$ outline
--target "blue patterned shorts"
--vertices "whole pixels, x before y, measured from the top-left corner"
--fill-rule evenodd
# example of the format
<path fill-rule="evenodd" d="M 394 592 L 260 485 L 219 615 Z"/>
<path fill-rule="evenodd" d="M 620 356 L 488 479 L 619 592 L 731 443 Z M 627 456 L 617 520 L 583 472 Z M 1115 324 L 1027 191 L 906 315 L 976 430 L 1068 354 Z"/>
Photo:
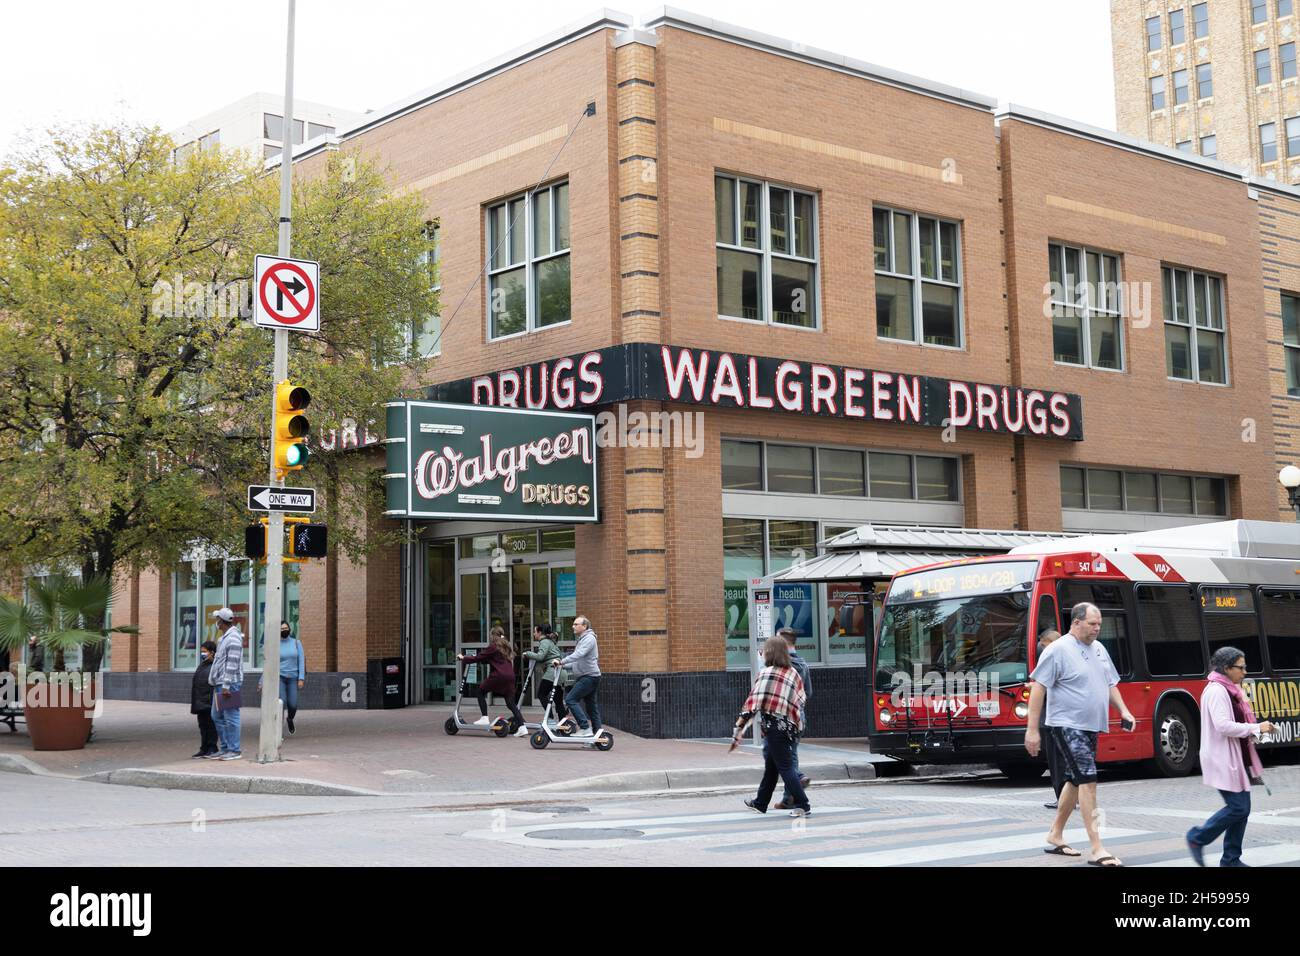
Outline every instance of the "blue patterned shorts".
<path fill-rule="evenodd" d="M 1066 779 L 1077 787 L 1097 781 L 1096 757 L 1098 740 L 1098 733 L 1071 728 L 1057 727 L 1049 727 L 1051 745 L 1055 747 Z"/>

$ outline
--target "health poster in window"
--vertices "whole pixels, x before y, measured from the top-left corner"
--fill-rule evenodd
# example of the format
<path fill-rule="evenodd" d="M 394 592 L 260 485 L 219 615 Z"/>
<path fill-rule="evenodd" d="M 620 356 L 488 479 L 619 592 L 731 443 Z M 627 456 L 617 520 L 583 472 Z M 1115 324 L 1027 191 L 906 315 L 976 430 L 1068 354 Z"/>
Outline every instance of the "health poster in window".
<path fill-rule="evenodd" d="M 750 638 L 747 593 L 747 584 L 743 581 L 725 581 L 724 586 L 724 611 L 726 618 L 725 641 L 728 665 L 735 666 L 743 666 L 747 660 L 747 650 Z"/>
<path fill-rule="evenodd" d="M 576 592 L 576 572 L 574 573 L 560 573 L 555 576 L 556 604 L 556 617 L 561 618 L 571 618 L 577 615 Z"/>
<path fill-rule="evenodd" d="M 198 625 L 197 620 L 197 608 L 193 606 L 180 607 L 178 624 L 179 634 L 179 642 L 178 647 L 183 650 L 194 650 L 197 646 Z"/>
<path fill-rule="evenodd" d="M 834 655 L 865 654 L 867 645 L 868 606 L 864 602 L 870 600 L 870 596 L 863 593 L 859 584 L 827 584 L 827 632 L 829 640 L 830 653 Z"/>
<path fill-rule="evenodd" d="M 773 620 L 774 634 L 784 628 L 793 628 L 797 633 L 796 649 L 814 649 L 816 645 L 816 637 L 813 631 L 814 611 L 814 586 L 810 583 L 794 583 L 792 584 L 777 584 L 774 589 L 774 609 Z"/>

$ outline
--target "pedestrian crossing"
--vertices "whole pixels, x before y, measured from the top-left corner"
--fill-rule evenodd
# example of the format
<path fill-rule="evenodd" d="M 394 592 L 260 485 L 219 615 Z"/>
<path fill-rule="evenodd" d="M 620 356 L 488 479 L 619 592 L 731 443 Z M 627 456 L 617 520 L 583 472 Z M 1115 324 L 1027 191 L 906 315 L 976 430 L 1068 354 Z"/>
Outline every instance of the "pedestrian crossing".
<path fill-rule="evenodd" d="M 698 863 L 723 865 L 758 856 L 773 864 L 816 868 L 934 866 L 1081 866 L 1083 858 L 1044 854 L 1048 817 L 1027 819 L 1023 800 L 995 797 L 986 808 L 969 799 L 954 807 L 951 797 L 928 802 L 911 793 L 907 809 L 884 806 L 818 806 L 810 819 L 792 818 L 775 812 L 761 817 L 749 810 L 700 813 L 636 814 L 636 806 L 605 807 L 579 819 L 498 810 L 491 826 L 463 833 L 468 838 L 552 851 L 636 848 L 637 857 L 648 862 L 689 859 Z M 1192 866 L 1178 824 L 1156 830 L 1110 823 L 1102 831 L 1107 850 L 1131 866 Z M 1300 866 L 1300 827 L 1284 833 L 1269 827 L 1256 844 L 1248 837 L 1245 858 L 1252 866 Z M 1066 830 L 1065 841 L 1086 854 L 1088 836 L 1080 825 Z M 1218 845 L 1207 850 L 1207 862 L 1217 862 Z"/>

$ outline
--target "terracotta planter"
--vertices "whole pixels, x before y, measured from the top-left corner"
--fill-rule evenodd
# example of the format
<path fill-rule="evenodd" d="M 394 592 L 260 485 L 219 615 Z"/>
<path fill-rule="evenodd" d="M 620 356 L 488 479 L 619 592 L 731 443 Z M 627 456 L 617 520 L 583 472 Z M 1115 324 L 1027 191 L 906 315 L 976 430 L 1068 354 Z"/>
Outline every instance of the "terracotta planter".
<path fill-rule="evenodd" d="M 51 684 L 28 682 L 24 706 L 24 716 L 34 751 L 76 750 L 84 748 L 91 731 L 94 694 L 57 683 Z"/>

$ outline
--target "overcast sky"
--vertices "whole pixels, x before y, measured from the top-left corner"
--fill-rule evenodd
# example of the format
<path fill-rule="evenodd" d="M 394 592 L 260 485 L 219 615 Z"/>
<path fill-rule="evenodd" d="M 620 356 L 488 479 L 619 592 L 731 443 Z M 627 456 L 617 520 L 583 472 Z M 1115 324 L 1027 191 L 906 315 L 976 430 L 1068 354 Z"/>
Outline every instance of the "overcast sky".
<path fill-rule="evenodd" d="M 5 47 L 0 59 L 0 89 L 5 90 L 0 122 L 0 152 L 9 151 L 18 135 L 57 123 L 128 119 L 156 123 L 169 130 L 257 90 L 282 94 L 286 0 L 224 0 L 216 2 L 66 0 L 5 5 Z M 685 0 L 682 9 L 1106 128 L 1115 126 L 1108 4 L 1105 0 L 1062 3 L 1033 0 L 860 0 L 854 3 L 813 0 Z M 463 4 L 375 0 L 298 0 L 295 96 L 347 109 L 378 108 L 528 42 L 597 10 L 592 0 L 508 0 Z M 613 6 L 645 22 L 660 7 L 625 3 Z"/>

